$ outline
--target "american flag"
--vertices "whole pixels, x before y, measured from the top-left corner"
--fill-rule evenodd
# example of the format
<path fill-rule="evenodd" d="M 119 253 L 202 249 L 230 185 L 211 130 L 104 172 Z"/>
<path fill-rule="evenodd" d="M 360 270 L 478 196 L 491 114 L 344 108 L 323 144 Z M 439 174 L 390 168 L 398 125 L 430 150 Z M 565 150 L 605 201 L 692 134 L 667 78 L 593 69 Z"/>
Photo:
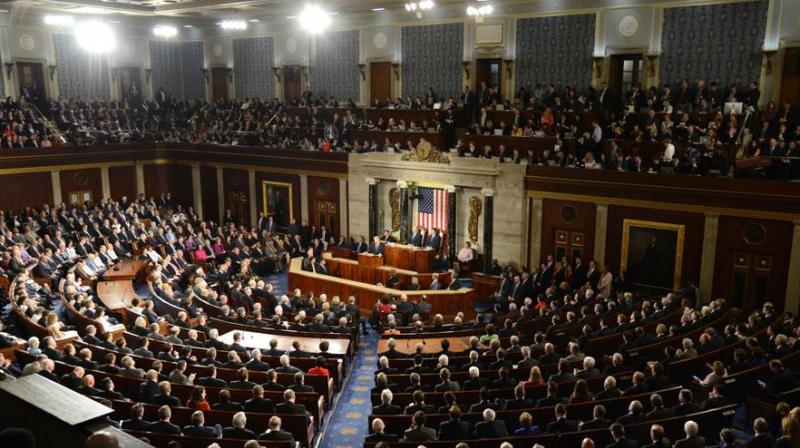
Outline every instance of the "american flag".
<path fill-rule="evenodd" d="M 418 225 L 426 228 L 430 232 L 433 227 L 440 229 L 443 233 L 447 231 L 448 203 L 447 193 L 444 189 L 421 187 L 418 190 Z"/>

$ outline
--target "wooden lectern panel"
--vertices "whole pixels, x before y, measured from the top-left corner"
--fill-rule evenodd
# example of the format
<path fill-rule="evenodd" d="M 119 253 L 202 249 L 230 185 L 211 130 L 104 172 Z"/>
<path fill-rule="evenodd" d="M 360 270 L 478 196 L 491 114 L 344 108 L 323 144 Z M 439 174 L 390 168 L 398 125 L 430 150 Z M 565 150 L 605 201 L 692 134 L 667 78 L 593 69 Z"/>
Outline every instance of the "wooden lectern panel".
<path fill-rule="evenodd" d="M 385 245 L 385 265 L 408 270 L 415 271 L 419 273 L 429 273 L 433 271 L 433 267 L 434 251 L 429 247 L 420 248 L 410 245 L 392 243 Z"/>
<path fill-rule="evenodd" d="M 358 261 L 359 265 L 370 267 L 379 267 L 384 265 L 384 257 L 379 255 L 374 255 L 367 253 L 358 253 Z"/>

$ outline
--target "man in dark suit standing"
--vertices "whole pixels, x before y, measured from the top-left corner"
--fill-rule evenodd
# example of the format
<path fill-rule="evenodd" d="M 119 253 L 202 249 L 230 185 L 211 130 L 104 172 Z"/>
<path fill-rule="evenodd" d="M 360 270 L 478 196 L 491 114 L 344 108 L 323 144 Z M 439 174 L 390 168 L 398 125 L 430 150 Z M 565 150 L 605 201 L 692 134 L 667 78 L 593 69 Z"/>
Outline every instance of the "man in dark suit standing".
<path fill-rule="evenodd" d="M 282 420 L 277 416 L 270 417 L 268 425 L 270 429 L 259 435 L 259 440 L 285 442 L 291 442 L 291 446 L 294 446 L 295 439 L 291 433 L 281 429 Z"/>
<path fill-rule="evenodd" d="M 369 246 L 368 251 L 370 254 L 377 255 L 384 255 L 384 243 L 382 243 L 379 236 L 375 235 L 372 242 Z"/>
<path fill-rule="evenodd" d="M 417 411 L 412 418 L 412 427 L 404 432 L 403 441 L 410 442 L 420 442 L 437 441 L 437 436 L 436 431 L 425 426 L 425 414 L 421 411 Z"/>
<path fill-rule="evenodd" d="M 476 438 L 490 438 L 505 437 L 508 435 L 505 422 L 496 420 L 496 414 L 494 410 L 490 408 L 488 408 L 483 411 L 483 417 L 484 421 L 476 424 L 473 435 Z"/>
<path fill-rule="evenodd" d="M 433 228 L 433 233 L 426 244 L 433 249 L 435 255 L 438 255 L 441 249 L 442 239 L 441 233 L 440 229 Z"/>
<path fill-rule="evenodd" d="M 477 108 L 477 103 L 478 103 L 476 94 L 472 92 L 469 86 L 465 86 L 460 98 L 461 101 L 464 105 L 465 112 L 466 116 L 470 123 L 474 120 L 475 112 Z"/>
<path fill-rule="evenodd" d="M 449 420 L 439 424 L 438 436 L 439 440 L 464 440 L 470 438 L 470 426 L 469 422 L 460 421 L 462 414 L 460 408 L 456 405 L 452 405 L 449 410 Z"/>

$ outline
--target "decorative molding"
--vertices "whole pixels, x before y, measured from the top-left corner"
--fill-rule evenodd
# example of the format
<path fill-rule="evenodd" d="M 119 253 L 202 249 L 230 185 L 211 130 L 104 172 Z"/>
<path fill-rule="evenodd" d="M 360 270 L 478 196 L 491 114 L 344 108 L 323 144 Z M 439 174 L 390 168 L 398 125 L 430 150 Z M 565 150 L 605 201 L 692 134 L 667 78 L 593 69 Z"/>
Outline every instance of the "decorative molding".
<path fill-rule="evenodd" d="M 398 188 L 403 189 L 405 189 L 409 187 L 409 183 L 407 181 L 403 180 L 397 180 L 396 183 Z"/>
<path fill-rule="evenodd" d="M 366 74 L 365 67 L 366 69 L 366 64 L 361 63 L 356 66 L 358 67 L 362 80 L 362 81 L 366 81 Z"/>
<path fill-rule="evenodd" d="M 462 63 L 463 69 L 466 75 L 466 79 L 469 80 L 470 80 L 470 72 L 469 68 L 471 63 L 470 61 L 463 61 Z"/>
<path fill-rule="evenodd" d="M 481 190 L 481 194 L 484 196 L 490 197 L 494 196 L 495 192 L 495 190 L 490 188 L 484 188 L 482 189 Z"/>
<path fill-rule="evenodd" d="M 54 79 L 58 69 L 58 66 L 56 65 L 48 65 L 49 73 L 49 78 L 52 82 Z"/>
<path fill-rule="evenodd" d="M 374 185 L 378 184 L 379 181 L 376 179 L 372 177 L 367 177 L 363 180 L 369 185 Z"/>

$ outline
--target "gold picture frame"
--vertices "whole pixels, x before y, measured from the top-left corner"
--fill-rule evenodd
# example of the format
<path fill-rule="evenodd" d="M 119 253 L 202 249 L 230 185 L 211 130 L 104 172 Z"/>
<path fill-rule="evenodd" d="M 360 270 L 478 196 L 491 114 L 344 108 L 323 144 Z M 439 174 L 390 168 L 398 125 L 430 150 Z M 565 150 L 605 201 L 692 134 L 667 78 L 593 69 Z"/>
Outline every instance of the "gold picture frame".
<path fill-rule="evenodd" d="M 288 215 L 285 217 L 275 215 L 274 218 L 278 228 L 286 229 L 294 216 L 293 209 L 293 187 L 292 183 L 286 182 L 266 181 L 262 181 L 262 210 L 265 216 L 276 213 L 280 213 L 279 207 L 276 207 L 274 200 L 275 197 L 280 197 L 280 192 L 286 192 L 285 196 L 288 197 Z"/>
<path fill-rule="evenodd" d="M 668 288 L 666 271 L 662 269 L 670 264 L 665 263 L 661 266 L 655 266 L 656 258 L 675 258 L 672 266 L 672 280 L 671 289 L 676 290 L 681 287 L 681 276 L 683 252 L 685 235 L 685 225 L 632 219 L 623 219 L 623 227 L 620 272 L 626 272 L 626 280 L 636 284 L 653 287 Z M 647 275 L 649 279 L 656 279 L 656 282 L 649 281 L 645 282 L 642 274 Z M 659 238 L 662 238 L 662 249 L 659 248 Z M 634 262 L 632 257 L 638 257 L 638 261 Z M 649 238 L 650 243 L 642 242 Z"/>

